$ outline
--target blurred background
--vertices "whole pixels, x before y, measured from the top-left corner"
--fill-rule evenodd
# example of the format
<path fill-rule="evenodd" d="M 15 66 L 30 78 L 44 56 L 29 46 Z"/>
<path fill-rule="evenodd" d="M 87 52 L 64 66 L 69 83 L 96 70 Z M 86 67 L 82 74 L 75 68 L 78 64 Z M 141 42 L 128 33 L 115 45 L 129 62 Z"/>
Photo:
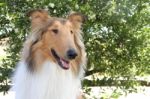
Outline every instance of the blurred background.
<path fill-rule="evenodd" d="M 83 26 L 83 34 L 88 60 L 87 67 L 85 75 L 85 79 L 83 81 L 83 91 L 86 99 L 123 99 L 122 96 L 126 97 L 130 93 L 143 93 L 146 97 L 150 97 L 150 92 L 149 88 L 150 84 L 150 4 L 149 0 L 58 0 L 0 0 L 0 90 L 1 94 L 7 94 L 9 89 L 12 84 L 10 78 L 16 64 L 19 59 L 19 55 L 22 45 L 30 31 L 30 23 L 28 18 L 26 15 L 27 12 L 33 9 L 44 9 L 48 10 L 51 16 L 63 17 L 67 17 L 68 14 L 73 11 L 80 12 L 87 15 L 88 19 Z M 135 99 L 141 99 L 140 97 Z"/>

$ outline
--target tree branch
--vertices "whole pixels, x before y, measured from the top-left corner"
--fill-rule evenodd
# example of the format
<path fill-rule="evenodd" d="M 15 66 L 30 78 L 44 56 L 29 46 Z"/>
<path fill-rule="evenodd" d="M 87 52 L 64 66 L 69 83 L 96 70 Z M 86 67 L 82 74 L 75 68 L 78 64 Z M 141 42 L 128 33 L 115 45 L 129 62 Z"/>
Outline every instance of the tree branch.
<path fill-rule="evenodd" d="M 95 69 L 88 71 L 86 71 L 85 76 L 89 76 L 95 73 L 103 73 L 105 70 L 105 68 L 101 69 Z"/>

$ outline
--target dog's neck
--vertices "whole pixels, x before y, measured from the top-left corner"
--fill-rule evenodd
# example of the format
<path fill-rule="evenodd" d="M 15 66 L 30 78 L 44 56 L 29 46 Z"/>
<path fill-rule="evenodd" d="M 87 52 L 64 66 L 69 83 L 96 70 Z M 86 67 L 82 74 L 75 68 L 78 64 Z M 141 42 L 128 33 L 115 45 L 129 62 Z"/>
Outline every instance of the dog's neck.
<path fill-rule="evenodd" d="M 19 68 L 18 74 L 16 74 L 21 76 L 14 79 L 21 81 L 23 82 L 18 82 L 15 86 L 17 93 L 16 99 L 47 99 L 51 98 L 56 99 L 76 99 L 76 98 L 79 94 L 80 90 L 79 92 L 81 86 L 80 77 L 74 76 L 71 69 L 67 70 L 64 70 L 58 66 L 57 65 L 57 64 L 49 62 L 45 62 L 41 71 L 34 74 L 30 73 L 27 69 L 24 63 L 20 63 L 19 65 L 22 65 Z"/>

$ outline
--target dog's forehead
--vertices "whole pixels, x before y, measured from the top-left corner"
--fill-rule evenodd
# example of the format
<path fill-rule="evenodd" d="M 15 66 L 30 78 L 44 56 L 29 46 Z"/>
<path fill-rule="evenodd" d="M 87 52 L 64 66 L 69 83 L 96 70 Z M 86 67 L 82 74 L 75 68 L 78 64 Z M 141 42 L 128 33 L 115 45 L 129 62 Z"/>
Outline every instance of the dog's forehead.
<path fill-rule="evenodd" d="M 55 18 L 52 23 L 51 26 L 57 26 L 55 27 L 64 26 L 71 27 L 72 25 L 70 21 L 66 19 L 60 18 Z"/>

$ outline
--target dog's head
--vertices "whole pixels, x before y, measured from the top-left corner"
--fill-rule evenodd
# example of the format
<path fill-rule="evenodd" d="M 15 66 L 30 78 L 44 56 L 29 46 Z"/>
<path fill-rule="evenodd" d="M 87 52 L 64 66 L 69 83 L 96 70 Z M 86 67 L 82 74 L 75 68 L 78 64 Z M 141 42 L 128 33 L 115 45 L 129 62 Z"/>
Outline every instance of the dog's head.
<path fill-rule="evenodd" d="M 81 65 L 81 63 L 85 63 L 83 61 L 85 57 L 84 45 L 83 44 L 81 40 L 82 39 L 81 35 L 81 31 L 80 31 L 82 24 L 85 20 L 85 18 L 82 14 L 78 13 L 73 13 L 70 15 L 69 15 L 67 19 L 53 17 L 49 16 L 47 12 L 43 10 L 32 10 L 28 15 L 30 16 L 31 22 L 31 34 L 29 38 L 27 40 L 25 44 L 23 52 L 25 54 L 23 55 L 28 65 L 33 68 L 34 67 L 38 66 L 38 65 L 43 63 L 45 60 L 49 60 L 55 62 L 59 65 L 64 69 L 68 69 L 71 67 L 73 67 L 73 69 L 77 70 L 77 66 Z"/>

